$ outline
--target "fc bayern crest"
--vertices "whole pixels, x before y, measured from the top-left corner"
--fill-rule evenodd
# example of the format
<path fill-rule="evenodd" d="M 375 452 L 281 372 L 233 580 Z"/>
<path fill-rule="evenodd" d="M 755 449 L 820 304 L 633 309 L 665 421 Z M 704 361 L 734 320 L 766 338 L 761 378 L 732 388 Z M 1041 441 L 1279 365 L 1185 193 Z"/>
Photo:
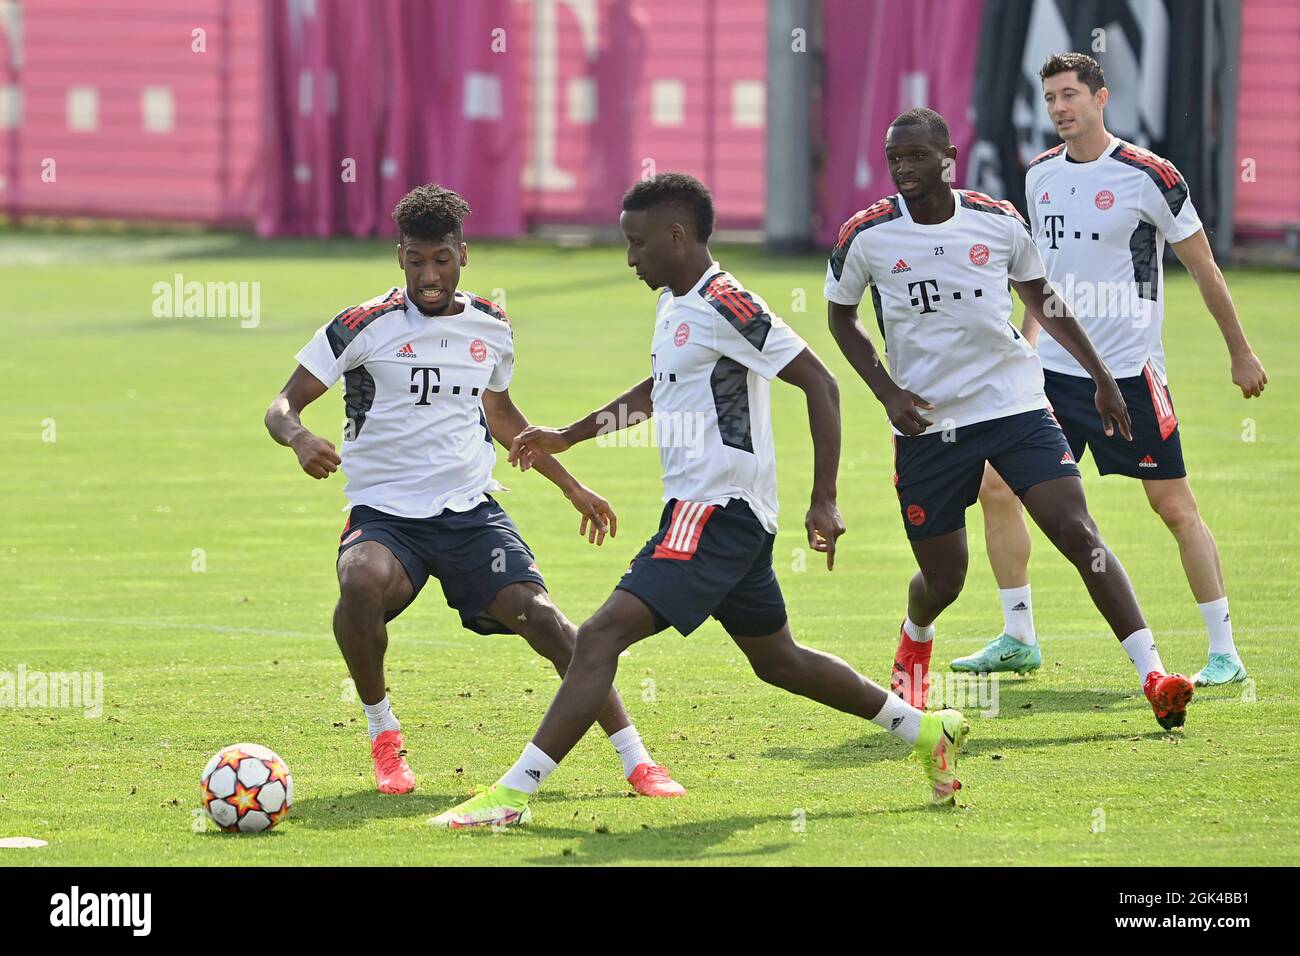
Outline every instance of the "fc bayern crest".
<path fill-rule="evenodd" d="M 690 329 L 688 324 L 683 322 L 676 328 L 674 336 L 674 342 L 677 347 L 682 347 L 688 342 L 690 334 Z"/>
<path fill-rule="evenodd" d="M 972 246 L 969 251 L 969 258 L 971 263 L 976 266 L 983 266 L 988 263 L 990 256 L 990 251 L 988 246 L 981 243 L 977 243 Z"/>
<path fill-rule="evenodd" d="M 474 339 L 471 343 L 469 348 L 470 354 L 474 361 L 481 363 L 486 359 L 488 352 L 486 344 L 480 339 Z"/>
<path fill-rule="evenodd" d="M 1100 210 L 1108 210 L 1113 207 L 1115 200 L 1113 192 L 1106 190 L 1100 190 L 1095 197 L 1095 205 Z"/>

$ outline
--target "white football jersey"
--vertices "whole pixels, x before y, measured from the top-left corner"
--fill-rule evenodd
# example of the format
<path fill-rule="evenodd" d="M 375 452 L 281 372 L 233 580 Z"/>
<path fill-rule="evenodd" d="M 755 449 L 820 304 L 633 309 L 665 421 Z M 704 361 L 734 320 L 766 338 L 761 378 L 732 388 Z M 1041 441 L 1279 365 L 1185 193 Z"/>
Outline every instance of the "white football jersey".
<path fill-rule="evenodd" d="M 1084 164 L 1068 160 L 1064 144 L 1042 154 L 1027 168 L 1026 197 L 1033 233 L 1052 284 L 1090 338 L 1114 377 L 1137 377 L 1149 360 L 1165 383 L 1165 362 L 1161 335 L 1164 306 L 1163 257 L 1165 241 L 1180 242 L 1203 228 L 1182 178 L 1172 164 L 1147 151 L 1114 137 L 1099 159 Z M 1056 372 L 1078 376 L 1088 374 L 1048 333 L 1037 340 L 1042 366 Z"/>
<path fill-rule="evenodd" d="M 655 433 L 663 469 L 664 498 L 721 505 L 735 498 L 743 499 L 770 534 L 777 531 L 778 503 L 770 403 L 770 382 L 807 344 L 755 294 L 748 291 L 714 262 L 690 291 L 679 297 L 665 288 L 658 299 L 651 352 Z"/>
<path fill-rule="evenodd" d="M 482 405 L 484 390 L 504 391 L 510 383 L 514 360 L 512 331 L 504 312 L 492 302 L 463 291 L 455 293 L 464 310 L 449 316 L 426 316 L 396 287 L 383 295 L 342 312 L 322 328 L 297 355 L 297 362 L 329 388 L 342 376 L 347 420 L 340 456 L 347 481 L 344 491 L 351 505 L 365 505 L 399 517 L 430 517 L 446 509 L 463 513 L 484 501 L 486 492 L 501 489 L 491 476 L 496 457 Z"/>
<path fill-rule="evenodd" d="M 1047 407 L 1041 367 L 1033 349 L 1011 323 L 1012 307 L 1009 280 L 1026 281 L 1044 278 L 1045 270 L 1025 223 L 1011 204 L 972 191 L 954 190 L 955 213 L 948 221 L 934 225 L 914 223 L 901 194 L 891 196 L 854 215 L 842 227 L 828 265 L 824 292 L 828 301 L 856 306 L 869 288 L 893 380 L 936 406 L 921 413 L 932 422 L 926 434 Z"/>

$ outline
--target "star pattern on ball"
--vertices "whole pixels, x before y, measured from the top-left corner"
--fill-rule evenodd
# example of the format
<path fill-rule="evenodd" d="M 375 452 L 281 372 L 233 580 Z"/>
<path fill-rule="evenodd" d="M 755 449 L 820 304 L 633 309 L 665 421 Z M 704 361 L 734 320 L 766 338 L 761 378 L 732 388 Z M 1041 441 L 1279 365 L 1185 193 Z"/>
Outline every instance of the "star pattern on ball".
<path fill-rule="evenodd" d="M 288 768 L 283 762 L 277 759 L 273 761 L 264 761 L 270 772 L 267 782 L 276 781 L 287 783 L 288 773 Z"/>
<path fill-rule="evenodd" d="M 218 767 L 229 766 L 238 771 L 238 764 L 249 755 L 238 749 L 233 749 L 223 754 Z"/>
<path fill-rule="evenodd" d="M 241 818 L 249 811 L 259 809 L 258 797 L 261 787 L 245 788 L 242 783 L 237 782 L 236 791 L 231 797 L 227 798 L 227 802 L 234 806 Z"/>

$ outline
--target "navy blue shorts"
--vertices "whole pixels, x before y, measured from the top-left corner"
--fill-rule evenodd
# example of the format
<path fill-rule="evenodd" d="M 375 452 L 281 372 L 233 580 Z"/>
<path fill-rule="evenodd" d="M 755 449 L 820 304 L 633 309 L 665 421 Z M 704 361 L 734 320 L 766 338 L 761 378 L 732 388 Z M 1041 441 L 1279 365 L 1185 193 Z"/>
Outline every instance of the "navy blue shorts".
<path fill-rule="evenodd" d="M 781 629 L 787 621 L 784 599 L 771 563 L 774 539 L 742 499 L 733 499 L 724 506 L 706 505 L 672 499 L 663 510 L 660 529 L 635 557 L 617 586 L 641 599 L 654 614 L 658 631 L 670 626 L 687 636 L 712 614 L 731 635 L 743 637 L 765 636 Z"/>
<path fill-rule="evenodd" d="M 1091 379 L 1044 370 L 1045 391 L 1077 461 L 1082 461 L 1086 451 L 1091 451 L 1099 474 L 1118 474 L 1141 479 L 1178 479 L 1186 476 L 1177 421 L 1169 391 L 1149 364 L 1141 375 L 1117 380 L 1131 419 L 1133 442 L 1126 441 L 1117 430 L 1113 436 L 1105 436 L 1095 405 L 1095 386 Z"/>
<path fill-rule="evenodd" d="M 353 506 L 341 535 L 339 554 L 368 540 L 385 545 L 402 564 L 413 588 L 412 602 L 432 574 L 440 581 L 448 605 L 459 612 L 463 627 L 482 634 L 516 633 L 484 611 L 506 585 L 526 581 L 546 587 L 533 555 L 505 510 L 490 495 L 487 500 L 468 512 L 445 511 L 426 519 L 397 517 L 364 505 Z M 410 603 L 387 613 L 386 622 L 395 619 Z"/>
<path fill-rule="evenodd" d="M 1063 431 L 1049 411 L 1040 409 L 959 427 L 949 433 L 935 432 L 922 436 L 895 436 L 895 483 L 904 524 L 909 540 L 919 540 L 942 535 L 965 527 L 965 510 L 977 501 L 986 461 L 993 466 L 1012 490 L 1020 497 L 1033 485 L 1056 478 L 1080 475 Z"/>

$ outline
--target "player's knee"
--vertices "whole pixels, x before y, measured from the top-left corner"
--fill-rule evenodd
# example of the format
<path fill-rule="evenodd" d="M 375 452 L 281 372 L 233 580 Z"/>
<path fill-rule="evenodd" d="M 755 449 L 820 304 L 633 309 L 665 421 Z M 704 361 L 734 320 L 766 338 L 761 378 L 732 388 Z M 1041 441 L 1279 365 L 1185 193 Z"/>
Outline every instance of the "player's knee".
<path fill-rule="evenodd" d="M 1166 497 L 1152 503 L 1152 507 L 1170 530 L 1176 534 L 1199 526 L 1201 519 L 1194 499 L 1187 497 Z"/>
<path fill-rule="evenodd" d="M 768 650 L 760 654 L 750 655 L 749 660 L 754 673 L 759 679 L 773 686 L 784 687 L 790 683 L 791 675 L 797 670 L 797 661 L 794 645 L 777 649 Z"/>
<path fill-rule="evenodd" d="M 1087 512 L 1065 516 L 1060 520 L 1051 538 L 1061 552 L 1076 565 L 1093 561 L 1099 549 L 1104 548 L 1098 529 Z"/>
<path fill-rule="evenodd" d="M 382 605 L 385 581 L 384 571 L 378 564 L 356 549 L 344 553 L 338 564 L 338 574 L 340 594 L 340 604 L 345 607 L 363 608 Z"/>
<path fill-rule="evenodd" d="M 925 574 L 926 587 L 932 599 L 937 601 L 946 606 L 956 601 L 964 587 L 966 572 L 965 566 L 957 568 L 947 568 Z"/>
<path fill-rule="evenodd" d="M 599 620 L 594 619 L 583 624 L 578 629 L 572 653 L 572 666 L 582 666 L 607 663 L 611 660 L 615 660 L 623 648 L 618 631 Z"/>

